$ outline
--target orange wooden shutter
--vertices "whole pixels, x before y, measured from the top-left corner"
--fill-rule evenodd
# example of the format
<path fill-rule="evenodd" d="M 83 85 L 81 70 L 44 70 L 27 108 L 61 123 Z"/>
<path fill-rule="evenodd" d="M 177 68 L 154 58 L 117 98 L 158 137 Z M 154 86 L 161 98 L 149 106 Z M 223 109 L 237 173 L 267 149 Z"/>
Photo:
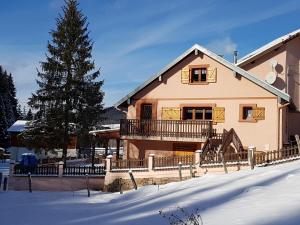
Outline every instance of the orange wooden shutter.
<path fill-rule="evenodd" d="M 189 67 L 187 66 L 183 68 L 182 67 L 181 74 L 181 83 L 184 84 L 188 84 L 190 82 Z"/>
<path fill-rule="evenodd" d="M 221 123 L 225 122 L 225 108 L 223 107 L 214 107 L 213 110 L 213 121 L 217 123 Z"/>
<path fill-rule="evenodd" d="M 162 120 L 180 120 L 181 116 L 181 112 L 180 108 L 174 107 L 166 107 L 162 108 Z"/>
<path fill-rule="evenodd" d="M 215 83 L 217 79 L 217 68 L 213 68 L 209 67 L 207 71 L 207 82 L 211 83 Z"/>
<path fill-rule="evenodd" d="M 265 120 L 265 108 L 263 107 L 256 107 L 254 108 L 253 109 L 253 119 L 260 120 Z"/>

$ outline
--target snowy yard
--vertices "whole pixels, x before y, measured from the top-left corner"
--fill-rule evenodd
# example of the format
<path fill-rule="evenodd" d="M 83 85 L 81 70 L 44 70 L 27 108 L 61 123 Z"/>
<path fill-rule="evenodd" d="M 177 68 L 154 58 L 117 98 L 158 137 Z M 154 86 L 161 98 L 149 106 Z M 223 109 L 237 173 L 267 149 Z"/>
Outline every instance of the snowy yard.
<path fill-rule="evenodd" d="M 237 225 L 253 224 L 258 225 L 300 224 L 300 160 L 291 163 L 263 168 L 257 168 L 253 171 L 242 171 L 227 175 L 208 175 L 183 182 L 173 183 L 161 186 L 149 186 L 141 188 L 137 191 L 130 191 L 121 195 L 117 193 L 93 193 L 91 197 L 87 199 L 85 191 L 73 193 L 58 193 L 36 192 L 31 193 L 10 191 L 6 193 L 0 191 L 0 224 L 7 225 L 81 225 L 85 224 L 94 225 L 108 225 L 112 224 L 133 225 L 152 225 L 167 224 L 169 223 L 158 214 L 159 209 L 169 210 L 179 205 L 189 210 L 199 208 L 205 225 L 220 225 L 224 224 Z"/>

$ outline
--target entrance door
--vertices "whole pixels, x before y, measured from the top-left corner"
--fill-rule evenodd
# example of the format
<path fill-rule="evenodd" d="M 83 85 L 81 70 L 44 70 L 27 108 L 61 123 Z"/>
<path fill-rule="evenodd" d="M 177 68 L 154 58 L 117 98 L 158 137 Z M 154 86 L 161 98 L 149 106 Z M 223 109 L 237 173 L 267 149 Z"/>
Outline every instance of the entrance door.
<path fill-rule="evenodd" d="M 141 131 L 143 136 L 151 136 L 152 134 L 152 128 L 151 130 L 152 124 L 152 104 L 142 104 L 141 107 Z"/>
<path fill-rule="evenodd" d="M 152 118 L 152 104 L 142 104 L 141 107 L 141 120 L 151 120 Z"/>

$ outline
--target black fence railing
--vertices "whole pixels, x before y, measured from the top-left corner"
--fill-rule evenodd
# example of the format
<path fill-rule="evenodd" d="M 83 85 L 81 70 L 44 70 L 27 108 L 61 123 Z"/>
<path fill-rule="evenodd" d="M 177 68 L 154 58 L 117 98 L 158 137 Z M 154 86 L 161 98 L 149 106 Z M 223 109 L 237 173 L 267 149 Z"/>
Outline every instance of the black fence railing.
<path fill-rule="evenodd" d="M 184 156 L 166 157 L 155 157 L 154 160 L 154 168 L 157 167 L 178 167 L 178 166 L 180 162 L 183 166 L 194 165 L 195 163 L 195 159 L 194 155 L 188 155 Z"/>
<path fill-rule="evenodd" d="M 95 167 L 89 166 L 67 166 L 69 167 L 65 167 L 63 171 L 63 175 L 68 175 L 72 176 L 81 175 L 87 175 L 85 174 L 92 175 L 106 175 L 105 166 L 93 166 Z"/>
<path fill-rule="evenodd" d="M 112 161 L 112 169 L 123 169 L 140 168 L 148 168 L 148 159 L 132 159 L 128 160 L 120 160 Z"/>
<path fill-rule="evenodd" d="M 30 173 L 33 175 L 58 175 L 58 166 L 29 166 L 15 165 L 14 170 L 14 174 L 19 175 L 25 175 L 29 173 Z"/>

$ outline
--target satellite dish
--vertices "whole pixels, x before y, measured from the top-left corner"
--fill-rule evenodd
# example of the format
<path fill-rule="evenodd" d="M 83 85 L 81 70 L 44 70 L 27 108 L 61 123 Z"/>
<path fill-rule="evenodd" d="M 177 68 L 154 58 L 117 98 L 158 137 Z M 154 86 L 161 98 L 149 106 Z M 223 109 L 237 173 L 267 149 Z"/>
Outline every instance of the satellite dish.
<path fill-rule="evenodd" d="M 265 81 L 266 79 L 266 82 L 270 84 L 274 84 L 276 80 L 277 76 L 276 73 L 272 72 L 269 72 L 266 76 Z"/>
<path fill-rule="evenodd" d="M 276 69 L 275 68 L 278 64 L 278 63 L 275 59 L 271 59 L 270 61 L 270 65 L 272 66 L 272 68 Z"/>

